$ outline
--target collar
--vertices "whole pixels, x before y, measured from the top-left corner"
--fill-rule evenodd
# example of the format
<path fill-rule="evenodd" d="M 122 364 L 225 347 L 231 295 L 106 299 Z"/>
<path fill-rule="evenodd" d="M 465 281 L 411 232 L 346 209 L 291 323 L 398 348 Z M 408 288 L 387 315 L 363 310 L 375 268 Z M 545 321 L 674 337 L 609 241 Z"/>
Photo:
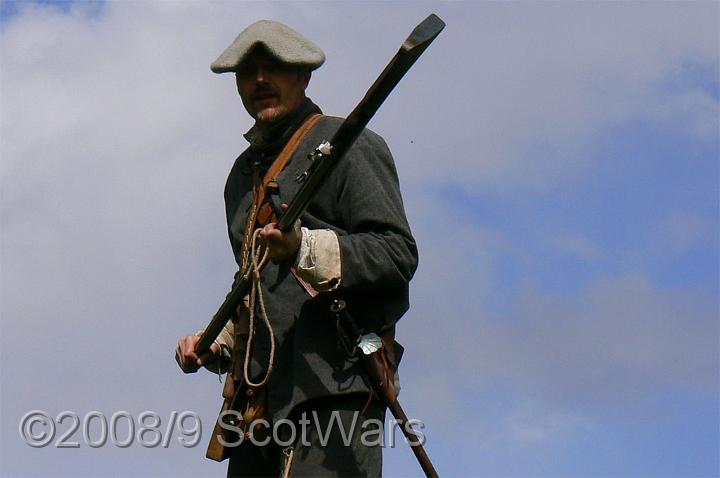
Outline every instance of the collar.
<path fill-rule="evenodd" d="M 310 114 L 317 113 L 322 113 L 319 107 L 312 102 L 308 97 L 302 104 L 279 122 L 272 124 L 269 128 L 261 130 L 256 124 L 244 135 L 245 139 L 250 143 L 250 148 L 252 152 L 260 154 L 270 154 L 278 152 L 287 142 L 301 124 Z"/>

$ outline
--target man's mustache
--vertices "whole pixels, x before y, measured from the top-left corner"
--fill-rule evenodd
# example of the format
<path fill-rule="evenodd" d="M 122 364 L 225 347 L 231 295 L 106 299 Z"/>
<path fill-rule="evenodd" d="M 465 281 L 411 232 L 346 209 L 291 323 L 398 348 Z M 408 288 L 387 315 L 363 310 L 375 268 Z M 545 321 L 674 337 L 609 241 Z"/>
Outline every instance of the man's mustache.
<path fill-rule="evenodd" d="M 262 99 L 270 97 L 278 96 L 276 92 L 271 88 L 263 87 L 257 87 L 253 93 L 253 99 Z"/>

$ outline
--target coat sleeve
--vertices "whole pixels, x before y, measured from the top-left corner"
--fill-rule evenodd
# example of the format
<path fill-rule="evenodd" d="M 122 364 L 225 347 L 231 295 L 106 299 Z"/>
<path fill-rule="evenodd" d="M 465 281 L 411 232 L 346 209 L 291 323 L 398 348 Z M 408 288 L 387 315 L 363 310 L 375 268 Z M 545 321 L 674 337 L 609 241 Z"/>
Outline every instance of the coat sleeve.
<path fill-rule="evenodd" d="M 338 166 L 338 206 L 347 234 L 339 234 L 342 276 L 340 288 L 350 291 L 368 290 L 406 286 L 416 270 L 418 259 L 417 248 L 407 221 L 400 192 L 398 177 L 392 156 L 383 138 L 366 129 L 347 155 Z"/>

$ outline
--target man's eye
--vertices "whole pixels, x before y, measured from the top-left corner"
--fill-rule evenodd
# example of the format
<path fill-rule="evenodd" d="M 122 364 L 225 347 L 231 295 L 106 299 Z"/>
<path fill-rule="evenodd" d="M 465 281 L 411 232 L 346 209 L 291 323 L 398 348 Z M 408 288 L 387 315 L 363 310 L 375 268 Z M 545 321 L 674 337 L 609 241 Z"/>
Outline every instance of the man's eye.
<path fill-rule="evenodd" d="M 274 75 L 287 73 L 292 70 L 293 66 L 280 63 L 267 63 L 259 66 L 255 65 L 239 65 L 235 73 L 240 77 L 245 78 L 250 78 L 256 76 L 260 67 L 264 73 Z"/>
<path fill-rule="evenodd" d="M 279 73 L 283 71 L 283 65 L 278 63 L 272 63 L 264 66 L 264 68 L 267 72 L 272 73 Z"/>
<path fill-rule="evenodd" d="M 292 71 L 294 67 L 290 65 L 282 63 L 273 63 L 265 66 L 266 71 L 276 74 L 284 74 Z"/>
<path fill-rule="evenodd" d="M 252 76 L 254 73 L 255 69 L 254 67 L 246 66 L 239 66 L 236 71 L 236 72 L 238 76 L 247 77 Z"/>

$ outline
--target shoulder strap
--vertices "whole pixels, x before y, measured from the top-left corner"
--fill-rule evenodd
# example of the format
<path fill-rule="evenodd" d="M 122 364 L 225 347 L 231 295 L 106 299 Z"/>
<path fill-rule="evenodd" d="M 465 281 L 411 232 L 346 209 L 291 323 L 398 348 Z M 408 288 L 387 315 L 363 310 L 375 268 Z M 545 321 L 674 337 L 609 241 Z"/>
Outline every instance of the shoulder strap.
<path fill-rule="evenodd" d="M 274 220 L 274 213 L 271 204 L 266 200 L 268 189 L 277 189 L 276 179 L 288 163 L 293 154 L 304 137 L 324 116 L 316 113 L 309 116 L 296 131 L 270 167 L 261 182 L 257 176 L 254 181 L 253 192 L 253 202 L 246 222 L 243 240 L 243 269 L 246 264 L 249 252 L 250 238 L 255 228 L 255 223 L 266 224 Z"/>
<path fill-rule="evenodd" d="M 262 183 L 262 189 L 265 190 L 270 182 L 274 182 L 279 174 L 280 174 L 287 164 L 292 155 L 303 138 L 317 123 L 324 115 L 316 113 L 309 116 L 295 132 L 266 173 Z"/>

